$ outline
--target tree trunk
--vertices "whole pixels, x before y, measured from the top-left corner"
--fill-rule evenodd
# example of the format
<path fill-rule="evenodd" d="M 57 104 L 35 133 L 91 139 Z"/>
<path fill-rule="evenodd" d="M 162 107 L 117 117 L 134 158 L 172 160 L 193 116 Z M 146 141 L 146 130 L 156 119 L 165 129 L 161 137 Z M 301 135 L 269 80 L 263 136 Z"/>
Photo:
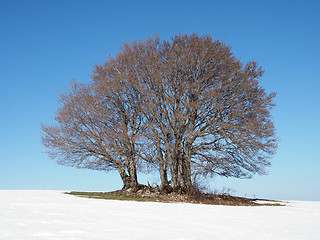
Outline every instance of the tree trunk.
<path fill-rule="evenodd" d="M 173 168 L 171 172 L 172 172 L 172 186 L 174 191 L 180 193 L 188 193 L 192 190 L 191 171 L 190 163 L 189 158 L 188 160 L 180 150 L 179 151 L 175 151 L 175 153 L 173 159 L 173 165 L 172 163 Z"/>
<path fill-rule="evenodd" d="M 166 188 L 169 184 L 167 176 L 167 171 L 164 165 L 160 164 L 160 176 L 161 184 L 161 188 Z"/>
<path fill-rule="evenodd" d="M 126 190 L 126 189 L 130 188 L 130 178 L 126 172 L 124 167 L 122 166 L 118 166 L 117 169 L 120 175 L 121 179 L 123 183 L 123 187 L 122 190 Z"/>
<path fill-rule="evenodd" d="M 164 159 L 162 151 L 160 145 L 160 141 L 158 140 L 156 144 L 157 144 L 157 150 L 159 162 L 159 168 L 161 184 L 161 191 L 165 192 L 169 192 L 171 191 L 170 188 L 167 175 L 167 168 L 166 159 Z"/>
<path fill-rule="evenodd" d="M 193 190 L 192 182 L 191 177 L 191 144 L 187 141 L 184 151 L 183 158 L 183 167 L 184 167 L 183 171 L 184 181 L 185 187 L 188 191 L 189 192 Z"/>
<path fill-rule="evenodd" d="M 139 189 L 138 188 L 138 187 L 137 172 L 135 160 L 134 156 L 132 156 L 128 158 L 128 170 L 130 182 L 130 187 L 135 190 Z"/>

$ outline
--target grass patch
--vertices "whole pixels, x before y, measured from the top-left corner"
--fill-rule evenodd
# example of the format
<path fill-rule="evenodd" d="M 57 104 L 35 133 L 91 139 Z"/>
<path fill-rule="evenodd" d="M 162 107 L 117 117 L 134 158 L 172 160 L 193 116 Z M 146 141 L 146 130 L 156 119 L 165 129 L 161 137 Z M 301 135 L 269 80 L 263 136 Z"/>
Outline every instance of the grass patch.
<path fill-rule="evenodd" d="M 192 195 L 179 194 L 175 193 L 168 193 L 164 194 L 159 192 L 147 191 L 130 192 L 126 191 L 118 190 L 119 191 L 107 192 L 84 192 L 76 191 L 66 192 L 66 194 L 82 197 L 98 199 L 117 200 L 133 201 L 144 202 L 163 202 L 167 203 L 172 202 L 179 202 L 201 204 L 219 205 L 236 206 L 286 206 L 278 201 L 273 200 L 259 199 L 255 199 L 219 194 L 204 194 L 200 193 Z M 257 201 L 263 201 L 263 203 L 257 203 Z"/>
<path fill-rule="evenodd" d="M 64 193 L 66 194 L 73 195 L 81 197 L 93 198 L 98 199 L 117 200 L 131 201 L 148 202 L 156 202 L 160 201 L 159 199 L 155 198 L 148 197 L 144 197 L 132 196 L 121 193 L 119 192 L 121 191 L 109 192 L 84 192 L 73 191 L 69 192 Z"/>

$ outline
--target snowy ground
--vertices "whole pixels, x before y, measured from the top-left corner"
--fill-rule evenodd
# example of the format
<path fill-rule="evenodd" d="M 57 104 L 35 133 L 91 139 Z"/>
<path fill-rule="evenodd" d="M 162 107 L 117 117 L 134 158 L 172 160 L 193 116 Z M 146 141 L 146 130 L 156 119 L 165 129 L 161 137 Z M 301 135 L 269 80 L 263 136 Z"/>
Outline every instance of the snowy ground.
<path fill-rule="evenodd" d="M 266 239 L 311 240 L 320 240 L 320 202 L 289 202 L 288 206 L 280 207 L 263 206 L 259 207 L 243 207 L 203 205 L 172 203 L 158 203 L 88 199 L 64 194 L 58 191 L 31 191 L 0 190 L 0 239 L 13 240 L 33 240 L 37 239 L 52 240 L 76 240 L 81 239 L 86 240 L 101 239 L 105 240 L 120 239 L 146 239 L 150 240 L 161 239 L 225 239 L 249 240 L 253 239 L 262 240 Z"/>

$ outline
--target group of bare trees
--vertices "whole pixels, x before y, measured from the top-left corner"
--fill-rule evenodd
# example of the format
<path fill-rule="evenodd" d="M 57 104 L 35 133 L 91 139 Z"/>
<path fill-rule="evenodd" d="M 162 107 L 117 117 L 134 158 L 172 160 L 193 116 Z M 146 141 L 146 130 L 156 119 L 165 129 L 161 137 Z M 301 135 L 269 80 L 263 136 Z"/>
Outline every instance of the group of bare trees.
<path fill-rule="evenodd" d="M 213 42 L 212 37 L 193 35 L 176 35 L 169 41 L 161 41 L 157 36 L 143 41 L 124 44 L 117 55 L 100 65 L 95 65 L 91 76 L 92 82 L 88 84 L 72 83 L 70 89 L 61 95 L 58 101 L 60 105 L 55 117 L 56 122 L 54 126 L 42 125 L 42 141 L 51 157 L 58 160 L 59 164 L 106 171 L 115 170 L 119 172 L 125 188 L 138 189 L 137 171 L 143 171 L 147 169 L 158 169 L 161 181 L 161 189 L 166 191 L 189 192 L 192 188 L 192 180 L 197 176 L 220 175 L 240 178 L 249 177 L 254 173 L 263 174 L 266 166 L 270 165 L 269 159 L 277 147 L 274 127 L 271 119 L 270 110 L 274 105 L 273 100 L 275 93 L 267 94 L 258 82 L 264 71 L 253 61 L 243 65 L 232 53 L 230 47 L 217 40 Z"/>

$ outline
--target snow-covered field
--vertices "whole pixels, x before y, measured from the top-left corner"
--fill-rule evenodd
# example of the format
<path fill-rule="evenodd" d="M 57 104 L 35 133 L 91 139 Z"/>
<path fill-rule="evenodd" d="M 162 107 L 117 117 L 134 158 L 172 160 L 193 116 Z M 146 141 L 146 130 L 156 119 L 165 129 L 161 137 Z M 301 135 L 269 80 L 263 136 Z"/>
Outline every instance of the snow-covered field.
<path fill-rule="evenodd" d="M 320 202 L 289 202 L 285 207 L 273 207 L 269 206 L 251 207 L 217 206 L 174 203 L 162 203 L 140 202 L 108 200 L 87 199 L 64 194 L 60 191 L 20 190 L 0 190 L 0 239 L 21 240 L 41 239 L 48 240 L 76 240 L 81 239 L 86 240 L 101 239 L 105 240 L 118 239 L 146 239 L 150 240 L 161 239 L 243 239 L 248 240 L 253 239 L 262 240 L 266 239 L 311 240 L 320 240 Z"/>

